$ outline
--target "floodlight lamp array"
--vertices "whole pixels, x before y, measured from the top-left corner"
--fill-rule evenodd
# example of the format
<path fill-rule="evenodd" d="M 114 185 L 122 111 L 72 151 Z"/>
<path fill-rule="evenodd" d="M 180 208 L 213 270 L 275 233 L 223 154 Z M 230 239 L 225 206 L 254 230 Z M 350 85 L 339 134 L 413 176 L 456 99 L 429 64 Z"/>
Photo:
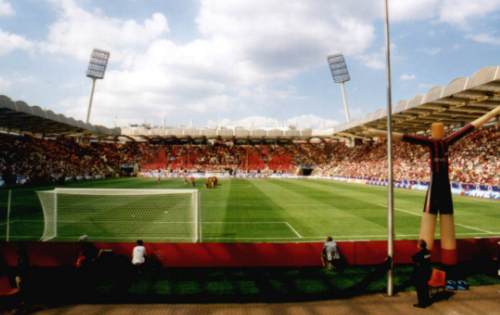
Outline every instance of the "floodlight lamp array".
<path fill-rule="evenodd" d="M 350 80 L 350 77 L 344 57 L 342 54 L 335 54 L 327 57 L 327 61 L 329 65 L 333 79 L 334 79 L 335 83 L 342 83 L 346 82 Z"/>
<path fill-rule="evenodd" d="M 89 65 L 87 71 L 86 76 L 95 79 L 103 79 L 107 66 L 110 54 L 109 52 L 102 50 L 98 49 L 94 49 L 91 54 Z"/>

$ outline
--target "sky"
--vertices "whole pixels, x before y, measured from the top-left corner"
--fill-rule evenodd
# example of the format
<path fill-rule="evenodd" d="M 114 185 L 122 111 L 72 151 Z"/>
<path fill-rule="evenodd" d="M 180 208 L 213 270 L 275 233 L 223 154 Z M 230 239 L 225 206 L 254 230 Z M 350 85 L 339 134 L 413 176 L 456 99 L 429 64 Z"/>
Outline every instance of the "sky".
<path fill-rule="evenodd" d="M 159 126 L 272 128 L 291 126 L 302 128 L 324 129 L 345 122 L 340 87 L 333 83 L 326 60 L 327 54 L 344 53 L 351 78 L 346 84 L 351 115 L 357 119 L 386 105 L 383 8 L 383 0 L 57 0 L 0 0 L 0 94 L 78 119 L 85 119 L 92 80 L 84 76 L 93 47 L 111 51 L 110 62 L 104 79 L 97 82 L 91 122 L 111 127 L 146 123 Z M 437 85 L 444 85 L 456 77 L 471 75 L 482 67 L 500 65 L 500 0 L 389 0 L 391 24 L 393 100 L 409 99 Z"/>

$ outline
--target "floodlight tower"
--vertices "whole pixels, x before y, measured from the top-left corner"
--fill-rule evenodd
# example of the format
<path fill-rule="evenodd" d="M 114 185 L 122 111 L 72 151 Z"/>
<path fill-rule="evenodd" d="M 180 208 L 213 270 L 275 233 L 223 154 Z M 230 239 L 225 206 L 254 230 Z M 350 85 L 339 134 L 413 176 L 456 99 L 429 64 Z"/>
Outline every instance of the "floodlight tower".
<path fill-rule="evenodd" d="M 347 96 L 345 88 L 345 82 L 350 81 L 350 77 L 345 60 L 343 54 L 335 54 L 327 56 L 327 61 L 329 65 L 332 76 L 335 83 L 340 84 L 341 88 L 341 92 L 342 96 L 344 109 L 347 122 L 350 122 L 350 115 L 348 105 Z"/>
<path fill-rule="evenodd" d="M 86 74 L 86 76 L 92 79 L 92 86 L 88 108 L 87 113 L 86 119 L 86 123 L 89 123 L 93 98 L 95 89 L 96 79 L 103 79 L 107 66 L 110 54 L 109 52 L 103 50 L 97 49 L 93 49 L 91 54 L 88 68 Z"/>

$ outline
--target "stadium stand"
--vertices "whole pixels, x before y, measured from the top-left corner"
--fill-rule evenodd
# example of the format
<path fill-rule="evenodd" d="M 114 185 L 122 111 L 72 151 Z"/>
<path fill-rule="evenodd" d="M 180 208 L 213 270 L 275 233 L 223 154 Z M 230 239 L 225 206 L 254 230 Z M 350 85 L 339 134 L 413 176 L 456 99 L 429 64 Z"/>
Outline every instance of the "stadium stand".
<path fill-rule="evenodd" d="M 19 184 L 53 182 L 108 177 L 140 173 L 146 176 L 159 170 L 165 176 L 181 176 L 186 172 L 206 173 L 213 172 L 236 176 L 291 176 L 306 174 L 305 168 L 314 176 L 384 185 L 385 181 L 385 144 L 373 141 L 365 136 L 366 127 L 385 129 L 385 112 L 380 110 L 356 121 L 336 127 L 333 131 L 299 130 L 293 128 L 286 130 L 248 130 L 244 128 L 169 129 L 136 126 L 132 128 L 114 129 L 89 125 L 22 102 L 14 102 L 5 96 L 0 96 L 0 184 Z M 426 133 L 432 121 L 442 121 L 452 130 L 500 105 L 500 66 L 483 68 L 470 77 L 455 79 L 446 86 L 433 87 L 424 95 L 419 95 L 408 101 L 401 101 L 394 109 L 394 131 L 411 133 Z M 461 193 L 471 190 L 481 195 L 481 191 L 500 193 L 500 162 L 498 158 L 498 126 L 493 125 L 475 132 L 451 150 L 451 175 L 454 191 Z M 424 189 L 428 179 L 427 154 L 422 148 L 409 147 L 406 143 L 397 143 L 394 148 L 395 165 L 394 172 L 398 187 Z"/>
<path fill-rule="evenodd" d="M 301 167 L 310 167 L 314 169 L 313 176 L 356 178 L 374 181 L 384 181 L 386 176 L 385 143 L 368 141 L 352 147 L 343 142 L 335 142 L 315 144 L 305 143 L 291 143 L 279 145 L 260 144 L 256 145 L 234 145 L 221 140 L 215 143 L 174 145 L 168 144 L 154 144 L 147 142 L 78 142 L 73 138 L 62 137 L 51 139 L 41 139 L 26 135 L 20 136 L 16 135 L 0 134 L 0 169 L 3 180 L 20 184 L 65 181 L 76 179 L 112 177 L 120 175 L 123 167 L 130 164 L 145 174 L 149 171 L 161 169 L 173 174 L 181 173 L 185 171 L 198 173 L 215 172 L 244 175 L 250 173 L 297 175 Z M 477 131 L 451 150 L 451 180 L 456 183 L 493 186 L 500 186 L 500 162 L 498 158 L 498 127 L 491 126 Z M 428 180 L 428 154 L 425 149 L 416 147 L 411 148 L 404 142 L 395 144 L 395 180 L 403 182 L 424 182 Z"/>

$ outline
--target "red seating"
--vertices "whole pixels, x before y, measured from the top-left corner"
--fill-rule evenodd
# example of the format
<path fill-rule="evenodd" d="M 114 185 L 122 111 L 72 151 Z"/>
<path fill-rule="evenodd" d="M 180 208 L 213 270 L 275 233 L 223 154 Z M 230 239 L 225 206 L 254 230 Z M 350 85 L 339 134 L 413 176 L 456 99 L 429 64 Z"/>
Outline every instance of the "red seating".
<path fill-rule="evenodd" d="M 0 297 L 7 297 L 12 296 L 18 293 L 19 291 L 19 289 L 11 286 L 10 283 L 9 278 L 6 276 L 0 276 Z"/>
<path fill-rule="evenodd" d="M 432 271 L 431 277 L 428 282 L 429 288 L 432 292 L 433 288 L 438 293 L 440 289 L 444 290 L 446 285 L 446 272 L 443 271 L 438 269 L 433 268 Z"/>
<path fill-rule="evenodd" d="M 292 157 L 288 155 L 284 154 L 279 154 L 273 156 L 268 164 L 270 169 L 276 171 L 290 171 L 293 167 Z"/>

